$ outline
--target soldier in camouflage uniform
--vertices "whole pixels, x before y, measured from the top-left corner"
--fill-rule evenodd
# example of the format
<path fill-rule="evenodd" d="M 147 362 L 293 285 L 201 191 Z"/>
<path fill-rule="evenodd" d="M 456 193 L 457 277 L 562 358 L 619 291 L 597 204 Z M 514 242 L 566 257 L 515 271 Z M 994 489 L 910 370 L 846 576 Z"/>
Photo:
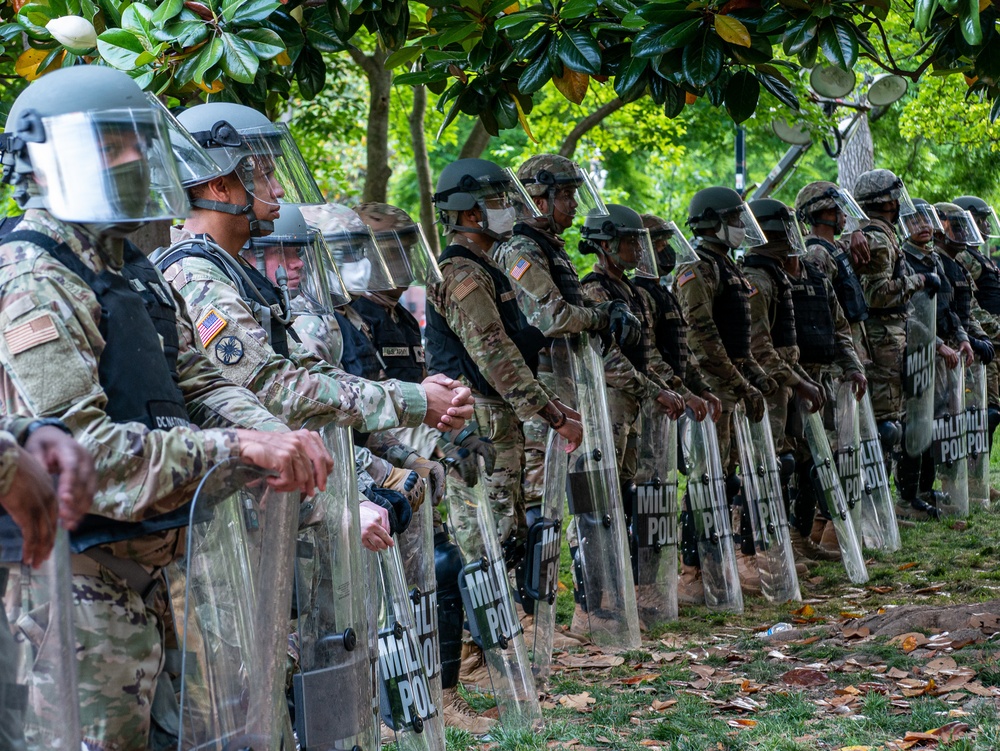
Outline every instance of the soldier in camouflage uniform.
<path fill-rule="evenodd" d="M 280 473 L 272 482 L 279 489 L 312 492 L 320 478 L 322 485 L 333 464 L 315 433 L 291 432 L 248 392 L 226 381 L 208 359 L 184 303 L 125 236 L 149 219 L 168 219 L 185 211 L 184 195 L 168 155 L 163 117 L 128 76 L 108 68 L 82 66 L 59 70 L 31 84 L 14 102 L 5 137 L 19 139 L 37 131 L 42 115 L 57 123 L 64 114 L 75 124 L 71 144 L 50 137 L 41 151 L 22 148 L 24 141 L 7 140 L 4 160 L 26 214 L 18 229 L 0 247 L 0 322 L 6 344 L 0 350 L 0 388 L 8 412 L 58 418 L 93 456 L 99 484 L 91 512 L 72 536 L 73 590 L 83 737 L 87 748 L 146 751 L 153 695 L 162 667 L 163 647 L 158 608 L 150 605 L 162 568 L 179 555 L 186 513 L 179 513 L 205 474 L 217 462 L 236 457 Z M 33 156 L 50 165 L 80 154 L 81 140 L 109 161 L 64 164 L 74 184 L 64 186 L 53 172 L 36 177 Z M 90 129 L 78 126 L 81 112 L 87 112 Z"/>
<path fill-rule="evenodd" d="M 889 170 L 879 169 L 863 173 L 857 180 L 853 193 L 854 198 L 871 220 L 862 230 L 867 238 L 870 251 L 870 260 L 856 267 L 869 312 L 865 325 L 870 356 L 873 362 L 866 372 L 870 385 L 873 409 L 884 451 L 890 459 L 902 443 L 901 422 L 903 415 L 903 360 L 906 342 L 906 304 L 915 292 L 922 289 L 936 290 L 941 284 L 935 273 L 910 273 L 896 238 L 895 225 L 902 213 L 913 213 L 915 209 L 901 180 Z"/>
<path fill-rule="evenodd" d="M 968 244 L 964 251 L 958 254 L 957 259 L 969 272 L 974 284 L 974 294 L 981 311 L 979 320 L 995 348 L 1000 346 L 1000 268 L 989 254 L 988 245 L 990 238 L 1000 237 L 1000 223 L 993 208 L 982 199 L 974 196 L 964 196 L 954 199 L 953 203 L 967 210 L 972 216 L 984 240 L 982 245 Z M 995 432 L 1000 423 L 1000 361 L 994 359 L 987 367 L 988 435 L 991 452 Z M 991 487 L 990 493 L 991 501 L 1000 501 L 1000 491 Z"/>

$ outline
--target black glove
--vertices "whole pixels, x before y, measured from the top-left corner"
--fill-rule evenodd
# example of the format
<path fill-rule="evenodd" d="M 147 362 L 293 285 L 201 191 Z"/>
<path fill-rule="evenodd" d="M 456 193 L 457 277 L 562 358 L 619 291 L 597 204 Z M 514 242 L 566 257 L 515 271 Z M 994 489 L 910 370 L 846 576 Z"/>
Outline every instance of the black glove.
<path fill-rule="evenodd" d="M 628 347 L 638 344 L 641 337 L 641 322 L 630 310 L 626 302 L 620 300 L 616 300 L 611 303 L 609 311 L 610 320 L 609 325 L 609 332 L 619 346 Z"/>
<path fill-rule="evenodd" d="M 495 468 L 496 456 L 496 448 L 490 439 L 478 435 L 478 425 L 470 421 L 460 432 L 452 431 L 444 434 L 438 444 L 444 455 L 443 463 L 449 468 L 454 470 L 460 475 L 467 486 L 474 487 L 478 481 L 478 458 L 482 457 L 486 473 L 491 476 Z"/>
<path fill-rule="evenodd" d="M 941 284 L 939 276 L 935 273 L 926 273 L 922 275 L 924 282 L 924 288 L 930 297 L 934 297 L 939 290 L 940 290 Z"/>
<path fill-rule="evenodd" d="M 365 498 L 385 509 L 388 513 L 391 534 L 400 534 L 406 531 L 412 519 L 412 509 L 405 496 L 394 490 L 373 485 L 364 491 Z"/>
<path fill-rule="evenodd" d="M 976 356 L 986 365 L 990 364 L 993 360 L 995 356 L 995 349 L 992 343 L 987 339 L 979 339 L 970 337 L 969 342 Z"/>

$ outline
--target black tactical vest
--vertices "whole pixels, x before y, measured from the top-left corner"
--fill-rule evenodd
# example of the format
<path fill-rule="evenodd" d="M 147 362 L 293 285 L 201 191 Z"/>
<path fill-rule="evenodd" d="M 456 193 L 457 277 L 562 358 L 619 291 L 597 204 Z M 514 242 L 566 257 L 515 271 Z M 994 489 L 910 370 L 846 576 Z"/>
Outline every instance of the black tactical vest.
<path fill-rule="evenodd" d="M 637 371 L 644 373 L 647 365 L 646 348 L 649 344 L 646 324 L 649 319 L 645 304 L 642 297 L 629 279 L 623 276 L 620 280 L 612 280 L 606 273 L 591 271 L 582 280 L 582 284 L 598 283 L 611 300 L 620 300 L 625 302 L 631 311 L 639 320 L 642 324 L 642 335 L 636 344 L 628 346 L 619 344 L 621 351 L 632 364 Z"/>
<path fill-rule="evenodd" d="M 190 425 L 190 419 L 177 374 L 177 359 L 179 348 L 175 307 L 169 290 L 149 260 L 131 242 L 125 241 L 124 264 L 119 275 L 108 270 L 98 273 L 87 267 L 67 245 L 35 231 L 19 230 L 8 235 L 4 242 L 26 242 L 39 246 L 81 279 L 91 288 L 101 308 L 99 330 L 106 344 L 98 362 L 98 379 L 107 397 L 106 414 L 115 423 L 139 422 L 151 430 L 161 430 Z M 87 515 L 70 538 L 75 553 L 100 544 L 130 539 L 163 530 L 186 526 L 190 508 L 186 507 L 137 523 L 124 522 L 97 515 Z"/>
<path fill-rule="evenodd" d="M 220 248 L 211 247 L 201 238 L 179 242 L 156 257 L 156 266 L 164 273 L 171 266 L 185 257 L 195 257 L 209 261 L 225 274 L 236 287 L 244 301 L 248 304 L 267 335 L 271 348 L 282 357 L 288 358 L 290 354 L 288 338 L 296 338 L 290 327 L 280 322 L 274 313 L 278 312 L 284 317 L 286 312 L 280 294 L 272 282 L 256 268 L 229 257 L 228 262 L 218 254 L 226 252 Z M 245 281 L 228 263 L 238 264 L 252 284 L 252 289 L 248 289 Z M 263 310 L 268 315 L 258 317 Z"/>
<path fill-rule="evenodd" d="M 800 351 L 800 363 L 825 365 L 833 363 L 837 352 L 835 344 L 836 328 L 822 272 L 811 263 L 800 259 L 805 274 L 798 278 L 788 275 L 795 312 L 796 340 Z"/>
<path fill-rule="evenodd" d="M 967 248 L 967 250 L 982 267 L 982 272 L 975 281 L 974 293 L 977 301 L 984 310 L 995 315 L 1000 315 L 1000 270 L 993 261 L 975 249 Z"/>
<path fill-rule="evenodd" d="M 949 257 L 942 251 L 939 256 L 942 267 L 952 287 L 952 306 L 963 326 L 968 328 L 972 315 L 972 302 L 973 298 L 972 281 L 968 271 L 957 261 Z"/>
<path fill-rule="evenodd" d="M 681 309 L 678 302 L 671 291 L 663 284 L 663 280 L 639 277 L 634 280 L 635 285 L 650 293 L 656 308 L 652 313 L 654 322 L 653 330 L 656 346 L 661 355 L 679 377 L 684 380 L 689 354 L 685 327 Z"/>
<path fill-rule="evenodd" d="M 546 341 L 542 332 L 528 324 L 516 301 L 513 289 L 505 272 L 462 246 L 453 244 L 447 247 L 439 258 L 439 263 L 443 264 L 453 258 L 463 258 L 478 264 L 490 275 L 495 291 L 494 302 L 498 310 L 504 331 L 516 346 L 533 374 L 537 374 L 539 353 Z M 436 311 L 429 300 L 426 307 L 426 325 L 427 347 L 433 372 L 440 372 L 452 378 L 465 377 L 476 392 L 489 397 L 499 397 L 498 392 L 493 388 L 472 359 L 462 341 L 450 328 L 445 318 Z"/>
<path fill-rule="evenodd" d="M 807 246 L 817 245 L 824 249 L 835 262 L 837 269 L 837 276 L 831 280 L 837 297 L 845 316 L 850 323 L 864 322 L 868 317 L 868 306 L 864 296 L 863 289 L 858 278 L 847 250 L 822 238 L 811 236 L 805 240 Z"/>
<path fill-rule="evenodd" d="M 909 272 L 913 274 L 934 273 L 938 275 L 940 282 L 940 288 L 934 298 L 936 309 L 936 334 L 943 339 L 952 339 L 956 334 L 961 322 L 953 307 L 954 303 L 954 289 L 947 274 L 933 255 L 923 255 L 919 249 L 907 242 L 903 247 L 904 273 Z"/>
<path fill-rule="evenodd" d="M 715 295 L 712 313 L 713 319 L 727 354 L 731 360 L 746 359 L 751 358 L 751 320 L 749 300 L 749 283 L 734 262 L 726 256 L 705 250 L 699 246 L 694 249 L 700 259 L 712 263 L 715 268 L 719 283 Z"/>
<path fill-rule="evenodd" d="M 793 302 L 791 288 L 788 277 L 782 269 L 779 260 L 752 253 L 743 257 L 744 268 L 758 268 L 764 270 L 775 285 L 776 293 L 768 313 L 773 322 L 770 329 L 770 337 L 775 348 L 796 346 L 796 313 Z"/>
<path fill-rule="evenodd" d="M 381 366 L 374 346 L 364 333 L 356 328 L 343 314 L 338 311 L 333 312 L 341 330 L 342 344 L 342 353 L 340 367 L 347 373 L 369 380 L 379 381 L 381 373 Z"/>
<path fill-rule="evenodd" d="M 424 377 L 424 353 L 419 323 L 402 304 L 397 304 L 391 312 L 384 306 L 362 297 L 352 301 L 351 306 L 362 318 L 369 327 L 373 337 L 373 342 L 381 361 L 382 367 L 387 377 L 415 383 L 421 382 Z"/>

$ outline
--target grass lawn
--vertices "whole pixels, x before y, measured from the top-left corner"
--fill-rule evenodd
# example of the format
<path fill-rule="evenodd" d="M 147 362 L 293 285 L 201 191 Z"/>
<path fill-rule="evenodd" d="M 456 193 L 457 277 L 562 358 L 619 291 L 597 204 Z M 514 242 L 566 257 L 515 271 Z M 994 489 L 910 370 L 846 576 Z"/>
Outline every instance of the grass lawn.
<path fill-rule="evenodd" d="M 980 632 L 979 640 L 917 632 L 908 639 L 872 636 L 852 625 L 853 619 L 907 604 L 946 606 L 1000 599 L 1000 512 L 977 510 L 965 521 L 928 522 L 902 528 L 903 549 L 894 554 L 866 551 L 870 581 L 860 588 L 849 583 L 840 564 L 824 563 L 801 580 L 804 604 L 772 605 L 757 597 L 747 598 L 743 615 L 715 614 L 702 607 L 682 607 L 679 620 L 644 633 L 642 649 L 619 655 L 621 665 L 591 670 L 561 667 L 556 653 L 552 677 L 543 693 L 544 730 L 498 730 L 486 741 L 448 730 L 448 749 L 632 749 L 650 751 L 781 751 L 907 749 L 940 749 L 946 751 L 1000 751 L 1000 641 Z M 560 622 L 568 625 L 573 609 L 568 553 L 565 549 L 558 609 Z M 782 620 L 801 629 L 784 642 L 760 638 L 757 633 Z M 473 706 L 486 712 L 494 704 L 489 696 L 470 695 Z M 994 485 L 1000 484 L 1000 446 L 993 458 Z"/>

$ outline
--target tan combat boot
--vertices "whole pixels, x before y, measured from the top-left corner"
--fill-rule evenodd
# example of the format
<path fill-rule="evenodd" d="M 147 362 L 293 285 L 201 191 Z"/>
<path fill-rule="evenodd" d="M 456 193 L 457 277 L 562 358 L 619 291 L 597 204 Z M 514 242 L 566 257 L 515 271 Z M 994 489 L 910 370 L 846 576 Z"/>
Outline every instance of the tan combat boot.
<path fill-rule="evenodd" d="M 818 546 L 826 555 L 831 556 L 828 560 L 842 560 L 835 527 L 832 521 L 827 521 L 823 530 L 821 538 Z"/>
<path fill-rule="evenodd" d="M 443 689 L 443 709 L 442 714 L 445 726 L 459 729 L 474 735 L 483 735 L 489 732 L 496 724 L 496 720 L 478 715 L 454 687 Z"/>
<path fill-rule="evenodd" d="M 459 677 L 459 681 L 468 689 L 488 692 L 492 690 L 489 673 L 484 654 L 480 647 L 473 642 L 463 643 Z"/>
<path fill-rule="evenodd" d="M 682 604 L 688 604 L 703 605 L 705 602 L 704 589 L 700 570 L 696 567 L 681 564 L 681 572 L 678 579 L 678 602 Z"/>
<path fill-rule="evenodd" d="M 804 536 L 797 529 L 791 528 L 790 535 L 794 557 L 803 563 L 808 567 L 813 566 L 820 560 L 838 560 L 839 556 L 833 557 L 826 551 L 821 548 L 808 536 Z"/>
<path fill-rule="evenodd" d="M 814 544 L 819 545 L 825 528 L 826 521 L 818 516 L 814 517 L 812 528 L 809 536 Z"/>
<path fill-rule="evenodd" d="M 737 549 L 736 553 L 737 569 L 741 588 L 744 594 L 755 595 L 761 595 L 760 573 L 757 564 L 755 555 L 745 555 L 741 550 Z"/>

